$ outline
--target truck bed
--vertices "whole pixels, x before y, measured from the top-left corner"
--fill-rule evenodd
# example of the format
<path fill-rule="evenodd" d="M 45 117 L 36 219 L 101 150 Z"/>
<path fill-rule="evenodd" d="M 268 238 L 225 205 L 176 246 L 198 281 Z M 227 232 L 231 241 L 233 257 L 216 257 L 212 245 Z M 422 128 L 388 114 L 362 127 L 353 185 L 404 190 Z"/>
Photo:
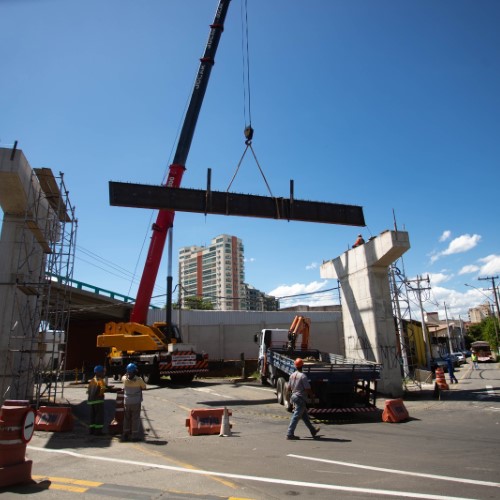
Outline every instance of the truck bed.
<path fill-rule="evenodd" d="M 317 350 L 301 350 L 291 351 L 284 349 L 278 349 L 274 348 L 268 350 L 268 361 L 283 371 L 291 375 L 295 370 L 294 361 L 297 357 L 301 357 L 304 361 L 303 372 L 312 380 L 320 378 L 331 378 L 339 381 L 344 380 L 346 381 L 355 379 L 372 381 L 380 379 L 381 364 L 376 363 L 365 360 L 344 357 L 340 355 L 325 352 Z"/>

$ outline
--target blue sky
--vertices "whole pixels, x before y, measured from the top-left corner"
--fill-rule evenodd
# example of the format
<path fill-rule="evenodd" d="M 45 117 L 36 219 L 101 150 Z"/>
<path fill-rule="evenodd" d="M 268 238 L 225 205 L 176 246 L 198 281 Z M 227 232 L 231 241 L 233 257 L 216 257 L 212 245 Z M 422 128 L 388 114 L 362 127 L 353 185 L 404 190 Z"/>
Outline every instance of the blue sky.
<path fill-rule="evenodd" d="M 500 2 L 493 0 L 379 0 L 248 0 L 251 110 L 255 152 L 274 196 L 289 197 L 289 179 L 295 180 L 295 198 L 363 206 L 367 227 L 361 230 L 366 239 L 394 226 L 393 212 L 399 228 L 409 231 L 411 246 L 400 264 L 408 278 L 429 274 L 432 289 L 424 302 L 425 311 L 438 311 L 466 319 L 468 309 L 492 296 L 478 276 L 500 275 L 499 197 L 500 175 Z M 31 165 L 63 173 L 79 221 L 74 278 L 134 297 L 150 235 L 151 211 L 109 206 L 108 180 L 160 184 L 171 161 L 183 115 L 217 4 L 217 0 L 0 0 L 2 77 L 0 81 L 0 147 L 10 147 L 16 139 Z M 176 213 L 174 233 L 174 270 L 179 247 L 206 244 L 223 232 L 244 240 L 247 283 L 270 294 L 286 296 L 332 288 L 337 283 L 320 279 L 319 264 L 342 254 L 355 240 L 359 228 L 329 225 Z M 212 169 L 212 190 L 226 191 L 244 149 L 244 105 L 241 0 L 232 0 L 184 175 L 182 187 L 205 188 L 207 167 Z M 230 189 L 235 192 L 269 195 L 255 162 L 248 155 Z M 298 303 L 335 302 L 337 295 L 329 293 L 298 297 Z M 167 269 L 165 254 L 154 294 L 164 294 Z M 483 289 L 482 294 L 464 283 Z"/>

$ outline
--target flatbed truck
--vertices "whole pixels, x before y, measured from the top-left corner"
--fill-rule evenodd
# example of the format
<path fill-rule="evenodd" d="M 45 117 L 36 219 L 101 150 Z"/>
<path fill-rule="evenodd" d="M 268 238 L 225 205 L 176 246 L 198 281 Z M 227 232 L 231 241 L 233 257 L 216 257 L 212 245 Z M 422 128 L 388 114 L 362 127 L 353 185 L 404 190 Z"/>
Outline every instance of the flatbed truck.
<path fill-rule="evenodd" d="M 377 382 L 380 378 L 382 366 L 377 363 L 361 359 L 355 359 L 314 349 L 308 348 L 309 331 L 308 324 L 306 329 L 299 333 L 303 339 L 298 349 L 297 336 L 285 329 L 264 329 L 255 337 L 259 344 L 259 355 L 258 364 L 261 383 L 276 387 L 277 402 L 291 412 L 292 407 L 288 393 L 288 383 L 290 375 L 296 370 L 294 360 L 299 357 L 304 361 L 303 372 L 309 380 L 314 396 L 308 402 L 309 414 L 362 413 L 376 411 Z"/>

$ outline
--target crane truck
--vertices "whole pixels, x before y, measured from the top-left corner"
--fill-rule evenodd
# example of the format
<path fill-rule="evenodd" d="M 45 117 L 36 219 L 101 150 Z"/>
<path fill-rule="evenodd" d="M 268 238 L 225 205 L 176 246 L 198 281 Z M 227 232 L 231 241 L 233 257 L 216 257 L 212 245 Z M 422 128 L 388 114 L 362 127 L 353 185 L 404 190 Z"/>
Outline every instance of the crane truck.
<path fill-rule="evenodd" d="M 303 372 L 309 380 L 314 396 L 308 402 L 308 413 L 315 415 L 325 415 L 339 413 L 363 413 L 377 410 L 376 403 L 376 387 L 381 371 L 381 365 L 367 360 L 349 358 L 315 349 L 309 348 L 310 326 L 310 318 L 296 315 L 289 329 L 264 329 L 254 337 L 259 346 L 258 367 L 261 383 L 265 385 L 270 385 L 276 388 L 277 402 L 285 407 L 288 412 L 292 410 L 288 387 L 289 376 L 296 370 L 294 361 L 298 356 L 304 360 Z"/>
<path fill-rule="evenodd" d="M 166 322 L 147 325 L 147 315 L 167 236 L 173 225 L 175 212 L 171 210 L 160 210 L 152 227 L 152 234 L 149 249 L 134 305 L 129 322 L 119 323 L 111 322 L 106 324 L 104 333 L 97 337 L 97 346 L 110 349 L 107 358 L 108 374 L 116 377 L 124 372 L 126 365 L 130 362 L 137 364 L 145 380 L 150 383 L 158 382 L 161 376 L 168 375 L 173 381 L 190 382 L 194 376 L 208 371 L 208 355 L 204 353 L 197 353 L 195 345 L 183 343 L 179 330 L 172 322 L 172 277 L 170 272 L 167 278 L 167 299 Z M 184 120 L 173 161 L 170 166 L 165 186 L 171 188 L 180 187 L 196 125 L 223 29 L 230 0 L 219 0 L 213 23 L 210 26 L 210 31 L 204 54 L 201 59 L 190 101 Z"/>

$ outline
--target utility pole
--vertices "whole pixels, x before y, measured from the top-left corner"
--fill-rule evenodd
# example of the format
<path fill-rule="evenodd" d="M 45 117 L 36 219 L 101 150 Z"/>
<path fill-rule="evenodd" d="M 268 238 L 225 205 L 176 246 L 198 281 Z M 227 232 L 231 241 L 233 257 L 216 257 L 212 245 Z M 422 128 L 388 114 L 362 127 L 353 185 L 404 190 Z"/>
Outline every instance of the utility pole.
<path fill-rule="evenodd" d="M 497 352 L 500 352 L 500 347 L 499 343 L 498 332 L 497 321 L 500 321 L 500 309 L 498 295 L 495 280 L 497 280 L 499 276 L 493 276 L 489 277 L 478 277 L 478 280 L 484 280 L 491 281 L 493 294 L 496 306 L 496 320 L 494 317 L 494 323 L 496 335 L 497 345 Z"/>
<path fill-rule="evenodd" d="M 448 345 L 448 349 L 450 356 L 452 352 L 453 352 L 452 345 L 450 330 L 449 322 L 447 312 L 446 303 L 444 302 L 445 315 L 446 321 L 447 331 Z"/>
<path fill-rule="evenodd" d="M 399 340 L 403 364 L 403 371 L 405 378 L 409 377 L 410 373 L 408 362 L 408 358 L 404 336 L 404 328 L 399 301 L 398 291 L 395 276 L 394 265 L 392 265 L 390 269 L 390 274 L 393 292 L 393 305 L 395 309 L 395 313 L 397 321 L 399 336 Z"/>
<path fill-rule="evenodd" d="M 426 354 L 427 368 L 430 372 L 431 368 L 431 361 L 432 357 L 430 343 L 430 339 L 426 325 L 423 306 L 422 299 L 422 292 L 426 290 L 430 290 L 429 286 L 422 288 L 420 284 L 422 280 L 423 281 L 427 281 L 427 285 L 430 283 L 429 276 L 425 279 L 417 275 L 417 279 L 415 280 L 407 281 L 408 284 L 415 282 L 417 283 L 417 289 L 411 289 L 417 292 L 422 321 L 422 331 L 425 345 L 426 349 Z"/>
<path fill-rule="evenodd" d="M 495 276 L 491 277 L 478 277 L 478 280 L 486 280 L 491 281 L 493 294 L 496 306 L 497 315 L 497 319 L 499 319 L 500 321 L 500 309 L 498 295 L 495 280 L 498 279 L 498 276 Z"/>

